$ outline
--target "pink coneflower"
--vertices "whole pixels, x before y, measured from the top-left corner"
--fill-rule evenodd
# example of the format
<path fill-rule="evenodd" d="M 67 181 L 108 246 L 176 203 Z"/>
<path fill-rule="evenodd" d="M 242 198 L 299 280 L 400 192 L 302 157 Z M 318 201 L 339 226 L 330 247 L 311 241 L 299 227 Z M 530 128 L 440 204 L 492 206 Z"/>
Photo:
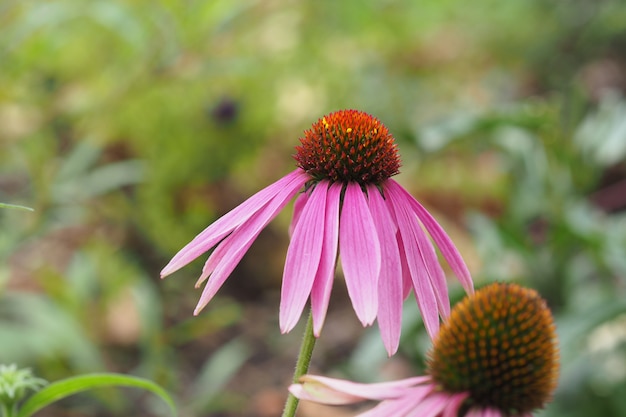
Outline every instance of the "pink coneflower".
<path fill-rule="evenodd" d="M 357 417 L 530 417 L 534 410 L 544 407 L 551 397 L 557 383 L 559 367 L 559 355 L 553 318 L 545 302 L 534 290 L 526 289 L 514 284 L 491 284 L 457 304 L 435 339 L 428 360 L 427 375 L 391 382 L 364 384 L 318 376 L 306 375 L 300 378 L 301 383 L 292 385 L 289 390 L 298 398 L 333 405 L 357 403 L 369 400 L 382 401 L 375 407 Z"/>
<path fill-rule="evenodd" d="M 448 236 L 427 210 L 391 177 L 399 172 L 400 162 L 394 138 L 380 121 L 366 113 L 354 110 L 333 112 L 318 120 L 304 135 L 294 157 L 298 168 L 273 184 L 260 191 L 208 227 L 177 253 L 160 274 L 164 277 L 183 267 L 211 248 L 216 247 L 208 259 L 196 286 L 208 280 L 195 311 L 195 315 L 212 299 L 264 227 L 297 195 L 291 228 L 292 234 L 284 269 L 279 317 L 281 332 L 289 332 L 296 324 L 310 296 L 315 337 L 319 335 L 325 319 L 339 253 L 349 296 L 356 314 L 363 325 L 371 325 L 377 317 L 383 341 L 389 354 L 395 353 L 399 344 L 402 302 L 413 288 L 429 335 L 434 336 L 439 329 L 439 316 L 447 317 L 450 310 L 446 280 L 434 247 L 426 232 L 436 244 L 467 292 L 473 292 L 472 280 L 464 261 Z"/>

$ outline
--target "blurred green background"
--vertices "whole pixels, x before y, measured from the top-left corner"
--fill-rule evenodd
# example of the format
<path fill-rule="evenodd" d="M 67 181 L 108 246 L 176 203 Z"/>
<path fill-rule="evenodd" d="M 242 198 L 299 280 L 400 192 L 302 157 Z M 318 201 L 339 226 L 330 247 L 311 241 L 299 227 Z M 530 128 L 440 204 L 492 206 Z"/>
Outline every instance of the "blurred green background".
<path fill-rule="evenodd" d="M 288 237 L 289 209 L 264 232 L 215 300 L 197 318 L 191 315 L 200 292 L 193 289 L 203 259 L 161 282 L 157 274 L 172 255 L 211 221 L 294 168 L 291 156 L 302 132 L 322 115 L 346 107 L 370 112 L 384 122 L 399 142 L 403 166 L 399 179 L 445 226 L 465 257 L 479 286 L 494 280 L 515 281 L 539 290 L 553 308 L 561 340 L 562 374 L 555 400 L 540 416 L 626 416 L 626 64 L 626 4 L 621 0 L 336 1 L 0 0 L 0 202 L 33 206 L 34 212 L 0 209 L 0 362 L 32 367 L 37 375 L 52 380 L 91 371 L 117 371 L 154 379 L 177 398 L 181 416 L 274 416 L 280 414 L 296 355 L 302 326 L 282 337 L 277 326 L 279 288 Z M 388 361 L 376 329 L 361 329 L 338 282 L 327 322 L 313 359 L 313 371 L 368 381 L 404 377 L 420 371 L 428 344 L 413 297 L 407 301 L 401 352 Z M 66 400 L 41 416 L 165 416 L 158 400 L 136 391 L 104 390 Z M 346 409 L 319 409 L 304 404 L 300 416 L 346 416 Z M 455 300 L 463 296 L 458 284 L 450 280 Z"/>

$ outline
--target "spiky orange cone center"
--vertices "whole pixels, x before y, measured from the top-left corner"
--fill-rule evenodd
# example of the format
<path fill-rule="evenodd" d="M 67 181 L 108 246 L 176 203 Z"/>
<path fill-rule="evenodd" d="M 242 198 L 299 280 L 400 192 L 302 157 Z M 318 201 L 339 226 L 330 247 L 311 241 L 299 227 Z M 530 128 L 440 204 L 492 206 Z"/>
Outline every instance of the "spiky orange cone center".
<path fill-rule="evenodd" d="M 334 182 L 357 182 L 363 185 L 368 184 L 378 184 L 399 172 L 400 162 L 396 145 L 393 137 L 385 126 L 376 118 L 366 113 L 355 110 L 342 110 L 327 115 L 318 120 L 310 129 L 304 132 L 304 137 L 300 139 L 301 145 L 296 147 L 296 153 L 294 157 L 299 167 L 305 171 L 315 180 L 320 181 L 325 179 Z"/>

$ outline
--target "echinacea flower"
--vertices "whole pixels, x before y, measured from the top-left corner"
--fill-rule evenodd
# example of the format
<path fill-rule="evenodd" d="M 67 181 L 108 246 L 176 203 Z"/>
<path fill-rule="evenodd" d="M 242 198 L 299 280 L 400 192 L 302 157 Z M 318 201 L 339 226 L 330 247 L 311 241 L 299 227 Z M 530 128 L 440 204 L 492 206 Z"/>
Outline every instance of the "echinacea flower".
<path fill-rule="evenodd" d="M 456 305 L 435 339 L 427 361 L 427 375 L 390 382 L 364 384 L 318 376 L 306 375 L 300 378 L 301 383 L 292 385 L 289 390 L 298 398 L 333 405 L 357 403 L 369 400 L 381 401 L 376 407 L 358 415 L 358 417 L 531 417 L 534 410 L 543 408 L 550 399 L 557 384 L 559 368 L 559 355 L 553 318 L 545 302 L 536 291 L 513 284 L 496 283 L 483 288 Z"/>
<path fill-rule="evenodd" d="M 356 314 L 363 325 L 371 325 L 377 318 L 384 345 L 391 356 L 397 350 L 400 334 L 402 302 L 413 288 L 427 329 L 432 338 L 439 330 L 439 316 L 446 318 L 450 310 L 446 280 L 434 247 L 427 234 L 432 238 L 467 292 L 473 292 L 473 284 L 465 263 L 449 237 L 428 211 L 391 177 L 399 172 L 400 162 L 394 138 L 380 121 L 366 113 L 354 110 L 333 112 L 321 118 L 304 135 L 294 157 L 298 168 L 281 179 L 257 193 L 209 226 L 178 252 L 161 272 L 163 278 L 215 247 L 205 264 L 196 287 L 208 279 L 195 311 L 195 315 L 209 302 L 231 273 L 262 230 L 296 194 L 291 231 L 291 242 L 287 251 L 282 284 L 279 321 L 283 334 L 295 327 L 309 296 L 315 336 L 319 336 L 326 314 L 339 254 L 349 296 Z"/>

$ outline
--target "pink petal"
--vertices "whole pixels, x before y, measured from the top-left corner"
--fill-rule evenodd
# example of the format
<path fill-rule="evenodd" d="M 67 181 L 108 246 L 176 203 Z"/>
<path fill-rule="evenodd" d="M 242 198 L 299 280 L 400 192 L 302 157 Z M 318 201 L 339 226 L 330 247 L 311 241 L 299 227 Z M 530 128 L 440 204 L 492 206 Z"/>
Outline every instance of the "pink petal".
<path fill-rule="evenodd" d="M 405 251 L 404 258 L 407 262 L 410 271 L 416 297 L 423 319 L 426 329 L 432 339 L 436 335 L 439 329 L 439 319 L 437 299 L 433 290 L 420 247 L 420 236 L 423 232 L 408 204 L 402 204 L 403 200 L 396 187 L 391 185 L 385 187 L 385 194 L 394 211 L 400 234 Z"/>
<path fill-rule="evenodd" d="M 320 262 L 311 293 L 311 306 L 314 328 L 314 335 L 318 338 L 324 323 L 327 311 L 336 268 L 339 226 L 339 214 L 340 200 L 342 185 L 338 183 L 333 183 L 329 188 L 326 200 L 325 223 L 322 251 Z M 321 182 L 318 187 L 323 184 Z"/>
<path fill-rule="evenodd" d="M 299 221 L 295 226 L 291 242 L 288 248 L 284 270 L 281 294 L 279 321 L 282 333 L 288 332 L 295 327 L 310 294 L 320 262 L 324 240 L 325 212 L 328 183 L 319 183 L 312 191 L 310 196 L 302 210 Z"/>
<path fill-rule="evenodd" d="M 469 395 L 468 393 L 460 393 L 456 394 L 452 394 L 452 395 L 448 404 L 444 410 L 441 417 L 456 417 L 459 415 L 459 411 L 462 405 Z"/>
<path fill-rule="evenodd" d="M 404 243 L 403 243 L 399 233 L 399 231 L 396 236 L 398 248 L 401 255 L 402 275 L 403 296 L 403 300 L 407 299 L 413 287 L 413 284 L 410 271 L 406 260 Z M 394 221 L 396 225 L 398 221 Z"/>
<path fill-rule="evenodd" d="M 310 375 L 306 375 L 300 378 L 300 382 L 306 392 L 312 396 L 314 392 L 322 395 L 312 398 L 306 398 L 318 402 L 328 404 L 345 404 L 368 400 L 381 400 L 398 398 L 404 395 L 408 392 L 413 392 L 416 385 L 430 383 L 430 376 L 422 376 L 388 382 L 368 384 L 358 383 L 346 380 Z M 299 398 L 303 398 L 293 393 Z"/>
<path fill-rule="evenodd" d="M 241 225 L 216 249 L 217 255 L 211 256 L 205 265 L 205 270 L 198 281 L 204 280 L 206 276 L 211 275 L 203 291 L 198 304 L 194 312 L 196 315 L 209 302 L 234 269 L 254 241 L 271 220 L 280 212 L 302 185 L 297 181 L 293 181 L 289 184 L 284 186 L 266 206 L 248 218 L 247 222 Z"/>
<path fill-rule="evenodd" d="M 183 267 L 195 259 L 203 253 L 209 250 L 240 225 L 244 223 L 278 194 L 285 187 L 291 187 L 294 183 L 299 185 L 296 189 L 301 188 L 309 178 L 307 174 L 301 169 L 297 169 L 274 183 L 258 192 L 210 225 L 177 253 L 163 269 L 160 277 L 164 277 Z"/>
<path fill-rule="evenodd" d="M 408 297 L 413 286 L 411 275 L 406 259 L 404 245 L 401 237 L 399 231 L 396 231 L 395 238 L 396 236 L 396 243 L 400 256 L 401 267 L 402 275 L 402 287 L 403 301 Z M 387 205 L 388 211 L 391 217 L 394 224 L 394 228 L 398 229 L 397 228 L 398 223 L 393 206 L 392 202 L 387 199 L 385 201 Z"/>
<path fill-rule="evenodd" d="M 396 182 L 390 179 L 389 182 L 395 183 L 396 186 L 401 189 L 406 198 L 411 204 L 417 215 L 439 248 L 455 274 L 459 279 L 466 292 L 473 293 L 473 282 L 469 271 L 463 259 L 450 238 L 443 229 L 427 210 L 414 198 Z"/>
<path fill-rule="evenodd" d="M 483 417 L 501 417 L 504 415 L 503 414 L 499 409 L 493 408 L 485 408 L 483 411 Z"/>
<path fill-rule="evenodd" d="M 445 408 L 450 398 L 450 394 L 437 392 L 439 393 L 432 393 L 424 398 L 419 405 L 406 414 L 406 417 L 437 417 Z"/>
<path fill-rule="evenodd" d="M 393 355 L 397 351 L 399 344 L 401 327 L 403 296 L 402 268 L 396 233 L 396 226 L 387 208 L 386 204 L 377 187 L 368 185 L 369 206 L 381 244 L 381 267 L 378 283 L 378 308 L 377 319 L 382 339 L 389 356 Z"/>
<path fill-rule="evenodd" d="M 437 257 L 434 247 L 426 234 L 421 227 L 415 229 L 418 245 L 427 274 L 429 280 L 434 292 L 437 302 L 439 312 L 444 319 L 450 315 L 450 306 L 447 285 L 445 275 Z M 405 198 L 407 194 L 401 193 L 402 190 L 394 190 L 393 195 L 401 196 L 394 200 L 390 196 L 391 204 L 407 206 L 406 212 L 412 211 L 409 202 Z M 396 183 L 389 183 L 389 187 L 401 187 Z M 417 218 L 412 219 L 417 223 Z"/>
<path fill-rule="evenodd" d="M 351 404 L 363 401 L 363 399 L 357 396 L 347 394 L 333 390 L 322 384 L 310 383 L 304 384 L 293 384 L 289 386 L 288 390 L 297 398 L 301 400 L 306 400 L 328 405 L 340 405 Z"/>
<path fill-rule="evenodd" d="M 363 413 L 358 414 L 356 417 L 403 417 L 418 405 L 422 398 L 410 395 L 405 395 L 404 397 L 397 399 L 383 401 L 373 408 Z"/>
<path fill-rule="evenodd" d="M 376 317 L 378 306 L 378 293 L 377 289 L 381 263 L 381 249 L 373 218 L 370 212 L 364 195 L 358 183 L 349 183 L 346 187 L 340 218 L 339 241 L 341 260 L 348 292 L 357 316 L 364 326 L 372 324 Z"/>
<path fill-rule="evenodd" d="M 302 192 L 296 199 L 294 203 L 293 214 L 291 222 L 289 228 L 289 235 L 291 236 L 293 235 L 293 231 L 300 217 L 302 210 L 308 199 L 308 195 L 307 192 Z"/>
<path fill-rule="evenodd" d="M 471 417 L 503 417 L 506 415 L 499 410 L 494 408 L 472 407 L 466 414 L 466 416 Z"/>

